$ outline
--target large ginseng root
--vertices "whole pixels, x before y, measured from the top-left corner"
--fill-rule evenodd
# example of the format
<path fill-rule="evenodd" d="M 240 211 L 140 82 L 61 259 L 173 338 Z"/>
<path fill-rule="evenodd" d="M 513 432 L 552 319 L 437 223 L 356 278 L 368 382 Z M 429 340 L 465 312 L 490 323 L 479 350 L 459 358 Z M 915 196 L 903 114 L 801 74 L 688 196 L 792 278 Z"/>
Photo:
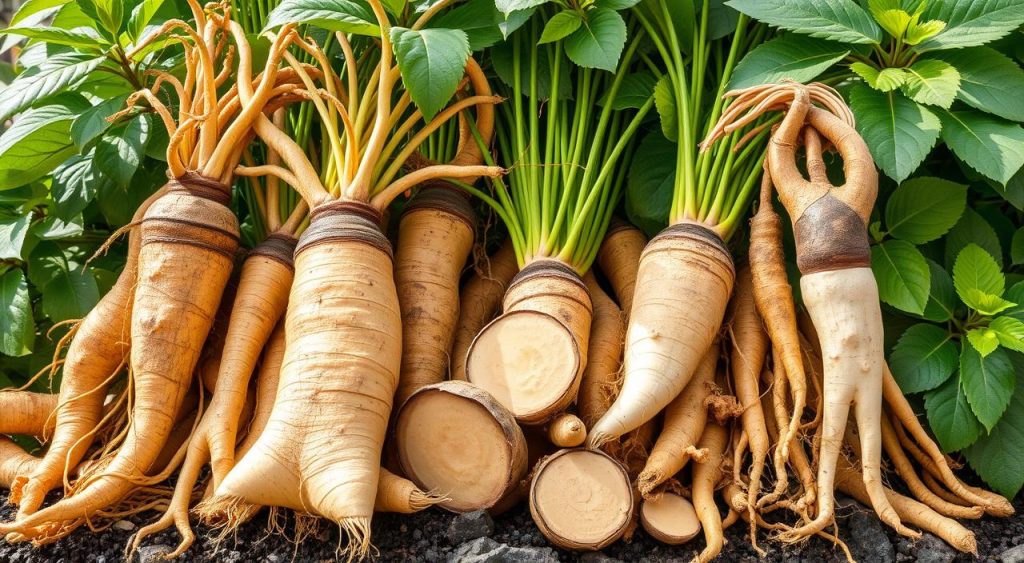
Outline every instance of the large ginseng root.
<path fill-rule="evenodd" d="M 628 316 L 631 310 L 636 284 L 640 258 L 647 243 L 647 239 L 641 231 L 628 223 L 617 218 L 613 218 L 605 237 L 599 248 L 596 261 L 605 276 L 611 285 L 621 309 Z"/>
<path fill-rule="evenodd" d="M 666 491 L 654 497 L 642 501 L 640 511 L 640 518 L 643 528 L 653 537 L 663 543 L 670 545 L 677 545 L 685 543 L 694 538 L 701 530 L 701 524 L 692 503 L 682 496 Z"/>
<path fill-rule="evenodd" d="M 728 431 L 717 422 L 709 421 L 700 442 L 700 447 L 710 452 L 705 460 L 696 464 L 693 470 L 692 498 L 694 507 L 703 527 L 706 544 L 705 548 L 694 561 L 705 563 L 712 560 L 720 553 L 724 543 L 722 517 L 714 498 L 714 493 L 723 473 L 724 453 L 728 444 Z"/>
<path fill-rule="evenodd" d="M 438 505 L 454 512 L 465 512 L 494 507 L 514 490 L 527 471 L 527 449 L 524 435 L 508 410 L 483 390 L 465 382 L 451 381 L 420 388 L 401 408 L 396 419 L 395 438 L 398 445 L 398 458 L 403 472 L 423 490 L 436 492 L 446 498 Z"/>
<path fill-rule="evenodd" d="M 0 435 L 0 487 L 9 488 L 17 475 L 26 473 L 32 471 L 38 464 L 40 459 L 28 453 L 17 444 L 8 438 Z"/>
<path fill-rule="evenodd" d="M 587 444 L 591 447 L 597 447 L 639 427 L 664 409 L 686 386 L 719 331 L 733 287 L 735 272 L 731 255 L 719 235 L 706 227 L 690 223 L 680 223 L 667 227 L 647 245 L 641 258 L 626 337 L 623 385 L 616 401 L 590 431 Z"/>
<path fill-rule="evenodd" d="M 585 284 L 571 268 L 560 261 L 541 259 L 530 263 L 514 278 L 505 294 L 502 315 L 484 328 L 471 345 L 467 359 L 467 377 L 470 382 L 486 390 L 511 411 L 518 421 L 525 424 L 543 423 L 564 410 L 575 400 L 587 357 L 593 306 Z"/>
<path fill-rule="evenodd" d="M 620 463 L 601 451 L 566 448 L 542 460 L 535 469 L 529 495 L 530 510 L 534 522 L 549 541 L 563 548 L 578 550 L 599 550 L 622 537 L 632 520 L 634 508 L 633 489 L 626 471 Z"/>
<path fill-rule="evenodd" d="M 459 309 L 459 318 L 454 335 L 451 353 L 451 378 L 455 380 L 466 380 L 466 361 L 469 348 L 479 332 L 500 310 L 502 298 L 508 285 L 518 271 L 515 252 L 511 239 L 507 239 L 498 251 L 476 266 L 477 270 L 461 289 Z"/>
<path fill-rule="evenodd" d="M 58 404 L 58 395 L 55 394 L 16 390 L 2 390 L 0 394 L 0 413 L 4 413 L 0 419 L 0 434 L 26 435 L 43 438 L 53 431 L 52 416 Z"/>
<path fill-rule="evenodd" d="M 591 329 L 587 364 L 582 376 L 577 397 L 577 406 L 579 417 L 588 428 L 598 421 L 614 401 L 619 385 L 619 375 L 626 324 L 623 312 L 598 284 L 592 272 L 588 272 L 583 278 L 593 302 L 593 318 Z"/>
<path fill-rule="evenodd" d="M 313 208 L 309 228 L 302 234 L 295 252 L 295 275 L 286 316 L 286 350 L 278 392 L 268 424 L 253 447 L 241 458 L 216 490 L 216 496 L 241 499 L 249 503 L 284 507 L 329 518 L 338 524 L 351 554 L 362 556 L 370 549 L 370 523 L 377 494 L 380 458 L 398 376 L 401 353 L 401 321 L 395 288 L 390 244 L 380 230 L 380 214 L 368 205 L 351 202 L 330 202 Z"/>
<path fill-rule="evenodd" d="M 472 249 L 475 230 L 475 214 L 466 196 L 442 183 L 423 187 L 402 213 L 395 256 L 395 278 L 402 315 L 403 335 L 402 365 L 395 403 L 401 405 L 413 392 L 422 387 L 447 379 L 449 355 L 459 314 L 459 282 L 464 265 Z"/>

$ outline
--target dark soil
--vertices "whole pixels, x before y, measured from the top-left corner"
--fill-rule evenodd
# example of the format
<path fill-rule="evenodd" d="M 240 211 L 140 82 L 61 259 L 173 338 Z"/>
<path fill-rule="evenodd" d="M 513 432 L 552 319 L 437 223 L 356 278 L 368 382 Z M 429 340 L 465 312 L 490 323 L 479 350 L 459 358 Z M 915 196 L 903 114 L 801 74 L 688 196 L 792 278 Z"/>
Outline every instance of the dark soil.
<path fill-rule="evenodd" d="M 599 554 L 578 554 L 562 550 L 553 550 L 533 524 L 527 508 L 522 506 L 496 519 L 491 539 L 508 546 L 539 549 L 491 551 L 489 557 L 477 557 L 472 561 L 493 562 L 518 560 L 606 562 L 612 560 L 665 562 L 690 560 L 704 545 L 700 537 L 686 545 L 673 547 L 660 544 L 639 530 L 631 542 L 616 543 Z M 217 546 L 206 530 L 199 529 L 200 538 L 181 560 L 188 561 L 207 561 L 314 562 L 335 560 L 338 532 L 328 526 L 297 544 L 282 536 L 267 536 L 265 519 L 259 517 L 243 527 L 236 536 Z M 380 515 L 374 519 L 373 537 L 378 550 L 377 561 L 459 561 L 459 546 L 448 539 L 466 521 L 437 508 L 415 515 Z M 928 535 L 916 541 L 898 537 L 862 506 L 845 498 L 839 511 L 840 533 L 858 560 L 872 563 L 920 561 L 930 563 L 975 560 L 972 556 L 957 553 L 936 538 Z M 112 563 L 123 560 L 124 547 L 133 531 L 109 529 L 95 534 L 81 528 L 72 535 L 55 544 L 34 548 L 26 544 L 10 544 L 0 541 L 0 561 L 14 563 L 41 561 L 99 563 Z M 964 523 L 977 535 L 980 561 L 1000 561 L 1007 550 L 1024 543 L 1024 494 L 1015 501 L 1017 515 L 1007 519 L 986 519 Z M 844 561 L 842 551 L 817 537 L 800 546 L 780 547 L 762 534 L 761 545 L 768 550 L 767 561 L 794 563 L 802 561 Z M 746 536 L 746 526 L 739 524 L 726 532 L 727 544 L 718 560 L 750 562 L 759 561 Z M 175 546 L 179 538 L 173 530 L 149 538 L 143 553 L 147 560 L 160 552 L 152 546 Z M 9 519 L 13 511 L 10 505 L 0 510 L 3 521 Z M 136 526 L 148 522 L 147 518 L 132 518 Z M 466 553 L 468 545 L 464 545 L 460 553 Z"/>

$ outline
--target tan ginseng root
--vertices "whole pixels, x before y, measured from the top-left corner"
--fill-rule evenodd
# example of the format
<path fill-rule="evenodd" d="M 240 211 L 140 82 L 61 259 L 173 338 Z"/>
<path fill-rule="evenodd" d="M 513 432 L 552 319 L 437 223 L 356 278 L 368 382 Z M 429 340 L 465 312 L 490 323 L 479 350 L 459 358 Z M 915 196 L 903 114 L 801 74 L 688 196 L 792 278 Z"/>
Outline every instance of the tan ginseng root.
<path fill-rule="evenodd" d="M 0 413 L 4 413 L 0 419 L 0 434 L 28 435 L 43 438 L 52 433 L 53 427 L 52 416 L 58 404 L 59 397 L 55 394 L 15 390 L 0 390 Z"/>
<path fill-rule="evenodd" d="M 566 412 L 558 415 L 549 423 L 547 429 L 548 437 L 552 444 L 560 448 L 570 448 L 579 446 L 586 440 L 586 427 L 582 421 L 577 415 Z"/>
<path fill-rule="evenodd" d="M 464 266 L 473 246 L 476 224 L 476 213 L 470 204 L 468 195 L 445 181 L 441 180 L 425 184 L 404 209 L 399 225 L 399 233 L 395 253 L 395 280 L 402 314 L 403 334 L 402 364 L 395 404 L 401 404 L 415 391 L 421 387 L 448 379 L 449 356 L 460 314 L 459 283 Z M 451 160 L 454 165 L 478 165 L 483 162 L 479 146 L 467 133 L 460 136 L 461 151 Z M 494 130 L 494 107 L 489 104 L 477 107 L 477 127 L 485 144 L 489 144 Z M 471 57 L 465 69 L 476 94 L 490 96 L 491 92 L 485 74 Z M 471 185 L 478 178 L 470 177 L 459 179 Z"/>
<path fill-rule="evenodd" d="M 465 282 L 460 292 L 459 319 L 456 325 L 451 352 L 451 379 L 456 380 L 466 380 L 466 359 L 468 350 L 477 334 L 491 321 L 500 309 L 503 296 L 509 283 L 518 271 L 514 247 L 510 239 L 506 239 L 502 246 L 482 264 L 478 264 L 474 273 L 469 280 Z"/>
<path fill-rule="evenodd" d="M 410 514 L 424 510 L 441 502 L 445 498 L 422 491 L 411 481 L 394 474 L 382 467 L 380 471 L 380 476 L 374 508 L 375 512 L 386 512 L 406 514 Z"/>
<path fill-rule="evenodd" d="M 592 426 L 607 410 L 613 402 L 618 389 L 626 322 L 622 311 L 600 286 L 591 271 L 582 277 L 592 299 L 593 311 L 587 364 L 582 376 L 577 396 L 577 408 L 579 417 L 587 429 Z"/>
<path fill-rule="evenodd" d="M 31 471 L 40 463 L 40 458 L 34 456 L 28 453 L 17 444 L 8 438 L 0 435 L 0 487 L 9 488 L 17 476 Z"/>
<path fill-rule="evenodd" d="M 575 400 L 587 359 L 593 304 L 587 288 L 580 276 L 567 264 L 559 260 L 541 258 L 528 263 L 513 279 L 503 297 L 503 313 L 483 329 L 474 340 L 467 354 L 467 380 L 487 391 L 510 410 L 519 422 L 526 424 L 540 424 L 562 412 Z"/>
<path fill-rule="evenodd" d="M 640 258 L 647 243 L 647 239 L 639 229 L 620 219 L 613 217 L 604 239 L 598 251 L 596 261 L 600 269 L 611 285 L 622 312 L 628 316 L 631 309 L 635 289 Z"/>
<path fill-rule="evenodd" d="M 524 435 L 509 410 L 483 390 L 463 381 L 448 381 L 421 388 L 402 405 L 396 418 L 394 431 L 399 462 L 403 473 L 423 490 L 434 491 L 445 498 L 438 505 L 455 513 L 495 508 L 506 497 L 513 494 L 526 473 L 528 453 Z"/>
<path fill-rule="evenodd" d="M 233 266 L 233 257 L 238 245 L 238 222 L 230 208 L 230 183 L 240 152 L 240 144 L 274 92 L 277 65 L 293 34 L 283 34 L 271 47 L 266 69 L 255 93 L 237 114 L 222 114 L 218 105 L 218 75 L 214 65 L 234 66 L 230 60 L 217 61 L 215 45 L 227 34 L 222 16 L 205 11 L 195 1 L 191 2 L 196 28 L 180 20 L 169 21 L 136 48 L 141 49 L 157 37 L 172 36 L 186 47 L 188 82 L 197 89 L 191 109 L 182 99 L 184 119 L 177 125 L 164 105 L 150 90 L 141 91 L 132 100 L 145 99 L 158 112 L 170 134 L 167 156 L 170 177 L 167 192 L 153 203 L 143 218 L 139 232 L 141 239 L 131 321 L 130 373 L 133 397 L 130 421 L 122 443 L 102 470 L 81 479 L 63 500 L 47 508 L 0 527 L 0 533 L 15 532 L 38 543 L 62 537 L 97 513 L 117 504 L 134 490 L 164 480 L 166 474 L 148 475 L 172 431 Z M 184 35 L 170 35 L 173 30 L 182 30 Z"/>
<path fill-rule="evenodd" d="M 708 451 L 698 445 L 704 432 L 709 417 L 706 403 L 712 392 L 715 380 L 719 354 L 719 346 L 713 345 L 705 354 L 693 377 L 684 389 L 666 408 L 662 429 L 637 480 L 639 491 L 644 498 L 649 498 L 661 484 L 675 475 L 692 459 L 698 463 L 708 459 Z"/>
<path fill-rule="evenodd" d="M 901 534 L 916 538 L 921 534 L 903 526 L 884 493 L 881 477 L 881 418 L 884 353 L 878 287 L 870 267 L 867 226 L 878 190 L 877 172 L 866 144 L 850 123 L 823 109 L 811 105 L 810 87 L 791 83 L 752 88 L 752 92 L 762 92 L 767 101 L 751 110 L 751 116 L 791 103 L 782 121 L 769 143 L 766 159 L 768 171 L 793 224 L 803 302 L 820 337 L 824 361 L 824 400 L 821 443 L 818 458 L 818 511 L 814 520 L 780 536 L 787 541 L 797 541 L 820 531 L 834 520 L 834 488 L 835 470 L 851 405 L 854 406 L 863 454 L 861 459 L 865 481 L 874 509 L 881 519 Z M 833 144 L 844 161 L 845 185 L 832 186 L 825 173 L 820 135 Z M 797 168 L 797 150 L 802 132 L 809 180 Z"/>
<path fill-rule="evenodd" d="M 725 455 L 729 440 L 729 434 L 725 427 L 713 420 L 708 420 L 698 446 L 708 452 L 705 460 L 696 462 L 693 468 L 692 491 L 692 502 L 702 526 L 707 547 L 694 560 L 701 563 L 705 563 L 715 558 L 721 551 L 724 544 L 722 517 L 715 500 L 715 491 L 724 473 Z"/>
<path fill-rule="evenodd" d="M 54 429 L 46 452 L 31 472 L 17 475 L 11 487 L 11 500 L 18 505 L 18 518 L 37 511 L 48 492 L 66 481 L 68 471 L 77 466 L 91 445 L 103 415 L 103 405 L 110 385 L 125 363 L 128 351 L 131 311 L 138 267 L 138 258 L 141 242 L 137 226 L 152 203 L 165 194 L 166 188 L 161 188 L 145 200 L 136 211 L 130 224 L 129 241 L 126 263 L 116 282 L 76 328 L 62 365 L 62 379 L 59 394 L 59 406 L 54 415 Z"/>
<path fill-rule="evenodd" d="M 633 488 L 625 468 L 609 455 L 597 450 L 575 449 L 563 449 L 541 460 L 534 469 L 529 495 L 529 503 L 532 518 L 544 536 L 558 547 L 575 550 L 600 550 L 623 536 L 633 519 L 634 505 Z"/>

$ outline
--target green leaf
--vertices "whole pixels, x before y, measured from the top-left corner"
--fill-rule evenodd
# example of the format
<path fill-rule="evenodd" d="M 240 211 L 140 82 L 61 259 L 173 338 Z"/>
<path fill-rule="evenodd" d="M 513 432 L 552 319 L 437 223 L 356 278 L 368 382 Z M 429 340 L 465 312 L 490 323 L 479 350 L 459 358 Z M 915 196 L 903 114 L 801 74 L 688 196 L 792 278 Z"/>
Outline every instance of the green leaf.
<path fill-rule="evenodd" d="M 960 450 L 974 443 L 983 432 L 983 427 L 972 411 L 959 377 L 951 377 L 941 386 L 925 394 L 925 407 L 929 424 L 943 450 L 949 452 Z"/>
<path fill-rule="evenodd" d="M 663 75 L 656 84 L 654 89 L 655 101 L 655 106 L 660 117 L 661 129 L 663 134 L 667 140 L 674 142 L 678 142 L 678 119 L 675 92 L 667 75 Z"/>
<path fill-rule="evenodd" d="M 949 63 L 959 71 L 961 78 L 957 99 L 977 109 L 1014 121 L 1024 121 L 1024 75 L 1024 71 L 1012 59 L 989 47 L 975 47 L 935 53 L 934 57 Z"/>
<path fill-rule="evenodd" d="M 31 231 L 34 236 L 41 240 L 56 240 L 79 235 L 84 232 L 83 218 L 78 216 L 66 221 L 56 216 L 49 216 L 44 219 L 32 225 Z"/>
<path fill-rule="evenodd" d="M 987 436 L 983 436 L 964 452 L 969 464 L 992 489 L 1010 499 L 1014 498 L 1024 485 L 1024 473 L 1021 469 L 1024 465 L 1024 392 L 1017 392 L 1005 414 Z"/>
<path fill-rule="evenodd" d="M 1014 265 L 1018 265 L 1024 263 L 1024 227 L 1020 227 L 1014 234 L 1011 245 L 1011 263 Z"/>
<path fill-rule="evenodd" d="M 124 108 L 127 95 L 122 95 L 104 101 L 84 112 L 73 121 L 70 131 L 71 138 L 81 151 L 93 141 L 109 129 L 111 125 L 106 119 Z"/>
<path fill-rule="evenodd" d="M 536 7 L 522 10 L 513 11 L 504 15 L 504 21 L 499 21 L 498 26 L 503 38 L 507 39 L 511 34 L 528 22 L 535 12 Z"/>
<path fill-rule="evenodd" d="M 504 19 L 497 10 L 493 0 L 471 0 L 457 5 L 452 9 L 445 10 L 429 21 L 427 28 L 439 28 L 460 29 L 467 34 L 471 51 L 478 51 L 502 41 L 503 35 L 499 25 Z"/>
<path fill-rule="evenodd" d="M 911 45 L 917 45 L 926 40 L 936 35 L 945 29 L 946 25 L 945 22 L 938 20 L 930 20 L 922 23 L 912 22 L 907 31 L 904 37 L 904 43 Z"/>
<path fill-rule="evenodd" d="M 51 192 L 56 216 L 65 219 L 70 219 L 80 214 L 95 197 L 102 185 L 110 181 L 95 165 L 93 151 L 85 155 L 74 155 L 62 164 L 54 171 Z"/>
<path fill-rule="evenodd" d="M 494 2 L 499 11 L 507 15 L 513 12 L 525 10 L 548 3 L 551 0 L 495 0 Z"/>
<path fill-rule="evenodd" d="M 1005 290 L 1005 278 L 998 263 L 988 252 L 976 244 L 972 243 L 961 250 L 958 255 L 953 270 L 953 282 L 957 292 L 967 305 L 976 308 L 970 301 L 969 290 L 976 290 L 990 295 L 1001 296 Z"/>
<path fill-rule="evenodd" d="M 1016 303 L 1006 300 L 997 295 L 986 293 L 977 289 L 969 289 L 965 291 L 965 303 L 972 308 L 984 315 L 991 316 L 999 313 L 1016 305 Z"/>
<path fill-rule="evenodd" d="M 984 358 L 996 350 L 999 346 L 999 341 L 994 331 L 983 328 L 970 329 L 967 333 L 967 338 L 971 346 Z"/>
<path fill-rule="evenodd" d="M 634 6 L 640 2 L 640 0 L 596 0 L 594 3 L 595 6 L 607 8 L 615 10 L 622 10 Z"/>
<path fill-rule="evenodd" d="M 927 258 L 931 280 L 929 292 L 929 300 L 922 315 L 925 319 L 935 322 L 945 322 L 953 317 L 957 303 L 956 296 L 951 277 L 940 265 Z"/>
<path fill-rule="evenodd" d="M 23 215 L 7 216 L 0 216 L 0 260 L 5 260 L 9 259 L 20 260 L 22 251 L 31 220 L 31 216 L 28 213 Z"/>
<path fill-rule="evenodd" d="M 150 128 L 149 116 L 142 114 L 133 119 L 129 123 L 117 127 L 107 134 L 97 143 L 94 160 L 96 165 L 109 177 L 122 187 L 128 187 L 132 178 L 142 161 Z"/>
<path fill-rule="evenodd" d="M 850 64 L 850 69 L 864 80 L 874 89 L 883 92 L 889 92 L 894 90 L 905 84 L 909 75 L 904 68 L 885 68 L 880 70 L 870 65 L 860 62 L 855 62 Z"/>
<path fill-rule="evenodd" d="M 627 216 L 631 222 L 650 236 L 660 232 L 667 224 L 669 209 L 672 197 L 675 174 L 675 158 L 677 146 L 657 131 L 652 131 L 640 143 L 628 172 L 625 193 L 625 208 Z"/>
<path fill-rule="evenodd" d="M 136 40 L 142 39 L 145 32 L 146 27 L 150 22 L 164 3 L 164 0 L 142 0 L 133 9 L 128 22 L 127 28 L 132 38 Z"/>
<path fill-rule="evenodd" d="M 901 3 L 897 1 L 881 0 L 869 0 L 868 5 L 871 13 L 877 23 L 887 32 L 894 37 L 902 38 L 910 25 L 912 21 L 912 15 L 902 9 Z"/>
<path fill-rule="evenodd" d="M 966 396 L 972 410 L 982 424 L 990 431 L 1003 414 L 1012 396 L 1015 383 L 1014 369 L 1006 352 L 999 348 L 984 357 L 971 346 L 962 346 L 960 361 L 960 375 Z"/>
<path fill-rule="evenodd" d="M 401 17 L 407 4 L 407 0 L 382 0 L 381 2 L 387 12 L 397 17 Z"/>
<path fill-rule="evenodd" d="M 109 32 L 112 38 L 116 38 L 120 31 L 124 16 L 124 0 L 79 0 L 77 2 L 85 13 L 102 26 L 102 28 Z"/>
<path fill-rule="evenodd" d="M 95 278 L 81 266 L 74 266 L 69 271 L 61 272 L 42 289 L 42 305 L 44 313 L 56 323 L 65 320 L 82 318 L 95 306 L 99 299 L 99 293 Z"/>
<path fill-rule="evenodd" d="M 59 7 L 71 1 L 72 0 L 27 0 L 21 4 L 14 16 L 11 19 L 8 25 L 12 27 L 16 26 L 27 18 L 44 10 Z"/>
<path fill-rule="evenodd" d="M 740 14 L 734 9 L 725 5 L 725 0 L 710 0 L 708 7 L 708 37 L 712 40 L 716 40 L 721 39 L 731 34 L 736 30 L 738 19 Z M 682 2 L 677 2 L 676 6 L 683 4 Z M 692 5 L 692 1 L 688 4 Z"/>
<path fill-rule="evenodd" d="M 41 241 L 32 251 L 28 260 L 28 279 L 37 287 L 43 287 L 62 273 L 69 271 L 70 267 L 68 260 L 58 244 L 51 241 Z"/>
<path fill-rule="evenodd" d="M 916 393 L 933 389 L 945 382 L 958 368 L 958 350 L 948 331 L 931 324 L 920 323 L 908 328 L 902 335 L 889 356 L 889 366 L 895 379 L 904 393 Z"/>
<path fill-rule="evenodd" d="M 787 79 L 804 83 L 812 80 L 849 54 L 849 49 L 838 43 L 795 34 L 787 34 L 760 45 L 746 55 L 735 68 L 728 89 L 734 89 L 769 83 L 777 83 Z"/>
<path fill-rule="evenodd" d="M 971 208 L 967 208 L 956 225 L 950 231 L 946 238 L 946 249 L 945 256 L 947 267 L 951 268 L 961 250 L 970 244 L 976 244 L 984 249 L 1001 265 L 1002 261 L 1002 252 L 999 238 L 995 231 L 983 217 Z"/>
<path fill-rule="evenodd" d="M 930 281 L 930 271 L 924 257 L 915 246 L 905 241 L 889 240 L 871 247 L 871 267 L 879 286 L 879 296 L 882 301 L 900 310 L 916 314 L 922 314 L 928 300 Z"/>
<path fill-rule="evenodd" d="M 307 23 L 331 31 L 337 31 L 379 37 L 380 31 L 372 11 L 366 3 L 360 0 L 282 0 L 280 4 L 270 12 L 264 30 L 277 28 L 287 23 Z"/>
<path fill-rule="evenodd" d="M 577 12 L 570 10 L 566 10 L 556 14 L 550 19 L 546 23 L 538 44 L 543 44 L 557 41 L 566 37 L 576 31 L 583 23 L 583 17 Z"/>
<path fill-rule="evenodd" d="M 959 110 L 955 111 L 942 111 L 942 139 L 959 158 L 979 173 L 1003 185 L 1024 165 L 1024 130 L 1020 126 L 974 110 Z"/>
<path fill-rule="evenodd" d="M 50 57 L 38 66 L 31 68 L 20 74 L 14 82 L 0 92 L 0 122 L 4 121 L 14 114 L 45 97 L 49 96 L 76 84 L 101 64 L 105 59 L 94 54 L 74 53 L 65 53 Z"/>
<path fill-rule="evenodd" d="M 463 75 L 466 62 L 470 54 L 468 38 L 463 31 L 455 29 L 431 29 L 415 30 L 393 26 L 391 36 L 404 85 L 427 121 L 446 105 L 454 94 Z"/>
<path fill-rule="evenodd" d="M 1009 316 L 1000 316 L 991 321 L 988 328 L 994 332 L 1000 344 L 1009 349 L 1020 352 L 1024 351 L 1024 322 L 1016 318 Z"/>
<path fill-rule="evenodd" d="M 18 187 L 32 182 L 47 174 L 76 151 L 69 135 L 70 125 L 75 116 L 87 108 L 88 104 L 80 96 L 62 95 L 51 104 L 24 112 L 0 138 L 0 190 Z"/>
<path fill-rule="evenodd" d="M 962 215 L 966 206 L 967 186 L 935 177 L 920 177 L 906 181 L 895 190 L 887 202 L 885 214 L 886 226 L 891 236 L 917 244 L 924 244 L 945 235 L 958 221 Z"/>
<path fill-rule="evenodd" d="M 850 98 L 851 107 L 856 117 L 856 128 L 867 144 L 877 165 L 892 179 L 900 183 L 916 170 L 935 144 L 941 129 L 941 124 L 937 116 L 923 106 L 908 99 L 899 92 L 879 92 L 865 85 L 855 85 L 851 91 Z"/>
<path fill-rule="evenodd" d="M 41 26 L 37 27 L 11 27 L 0 31 L 0 35 L 6 34 L 15 35 L 44 42 L 53 45 L 61 45 L 73 47 L 82 50 L 94 51 L 93 56 L 111 47 L 111 43 L 101 38 L 93 31 L 88 28 L 81 28 L 81 30 L 69 30 L 48 26 Z"/>
<path fill-rule="evenodd" d="M 616 11 L 605 8 L 597 8 L 586 12 L 586 19 L 578 29 L 566 37 L 564 41 L 565 52 L 571 60 L 579 66 L 614 71 L 617 65 L 626 41 L 626 25 L 621 15 Z"/>
<path fill-rule="evenodd" d="M 943 61 L 931 59 L 923 59 L 917 61 L 905 70 L 907 77 L 902 89 L 905 94 L 915 101 L 948 109 L 952 105 L 960 86 L 960 75 L 956 68 Z"/>
<path fill-rule="evenodd" d="M 655 86 L 657 82 L 653 74 L 646 72 L 637 72 L 625 75 L 612 103 L 612 109 L 619 110 L 630 108 L 639 109 L 653 96 Z M 600 102 L 602 106 L 608 101 L 603 97 Z"/>
<path fill-rule="evenodd" d="M 725 4 L 747 15 L 770 25 L 816 37 L 847 43 L 868 44 L 877 44 L 882 38 L 881 30 L 868 13 L 852 0 L 730 0 Z"/>
<path fill-rule="evenodd" d="M 946 27 L 941 33 L 920 44 L 919 48 L 923 50 L 949 49 L 978 46 L 998 39 L 1015 30 L 1024 23 L 1024 4 L 1017 0 L 950 0 L 936 1 L 932 0 L 925 12 L 925 17 L 946 22 Z"/>
<path fill-rule="evenodd" d="M 9 270 L 0 277 L 0 354 L 11 356 L 22 356 L 31 352 L 33 347 L 35 335 L 35 326 L 27 282 L 21 269 L 15 268 Z"/>

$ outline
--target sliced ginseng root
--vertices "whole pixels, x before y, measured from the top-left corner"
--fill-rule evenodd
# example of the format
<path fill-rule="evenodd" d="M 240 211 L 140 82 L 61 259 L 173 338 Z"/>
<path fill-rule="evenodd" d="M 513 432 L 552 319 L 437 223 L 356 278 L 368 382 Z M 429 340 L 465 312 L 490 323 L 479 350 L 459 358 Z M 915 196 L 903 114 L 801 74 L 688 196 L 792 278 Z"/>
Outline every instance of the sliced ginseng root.
<path fill-rule="evenodd" d="M 531 485 L 529 499 L 531 514 L 535 523 L 547 539 L 560 547 L 577 550 L 598 550 L 618 540 L 625 532 L 631 521 L 634 507 L 632 486 L 623 466 L 606 454 L 597 450 L 574 449 L 560 451 L 542 460 L 536 468 Z"/>
<path fill-rule="evenodd" d="M 524 478 L 527 467 L 527 449 L 523 434 L 509 411 L 482 389 L 461 381 L 448 381 L 421 388 L 406 401 L 399 412 L 395 430 L 399 461 L 405 475 L 422 489 L 447 498 L 438 505 L 454 512 L 465 512 L 493 507 Z"/>
<path fill-rule="evenodd" d="M 677 545 L 688 542 L 700 533 L 701 526 L 692 503 L 682 496 L 667 491 L 659 495 L 643 501 L 640 510 L 640 518 L 643 528 L 653 537 L 664 544 Z"/>

